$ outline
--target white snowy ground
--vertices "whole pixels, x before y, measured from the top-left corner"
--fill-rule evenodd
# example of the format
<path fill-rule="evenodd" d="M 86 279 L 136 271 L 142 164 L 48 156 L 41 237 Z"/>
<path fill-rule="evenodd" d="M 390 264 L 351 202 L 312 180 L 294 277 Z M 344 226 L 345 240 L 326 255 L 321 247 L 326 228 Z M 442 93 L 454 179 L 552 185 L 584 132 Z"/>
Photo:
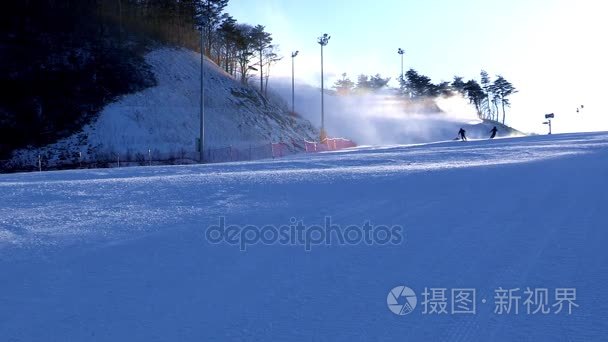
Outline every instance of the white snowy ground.
<path fill-rule="evenodd" d="M 602 341 L 608 331 L 606 285 L 608 278 L 608 218 L 605 206 L 608 199 L 608 132 L 504 139 L 491 141 L 447 142 L 427 145 L 369 148 L 256 162 L 218 165 L 133 168 L 0 175 L 0 340 L 9 341 L 390 341 Z M 342 227 L 371 220 L 373 224 L 403 225 L 406 240 L 400 245 L 315 246 L 307 253 L 303 246 L 253 245 L 244 252 L 229 244 L 211 244 L 205 240 L 205 229 L 224 215 L 228 224 L 289 224 L 292 216 L 308 225 L 321 223 L 327 214 Z M 521 301 L 519 315 L 494 314 L 494 290 L 498 288 L 549 288 L 552 302 L 554 288 L 577 288 L 577 307 L 571 314 L 527 315 Z M 425 288 L 475 288 L 477 292 L 477 315 L 423 315 L 421 294 Z M 398 285 L 410 286 L 418 295 L 418 307 L 408 316 L 396 316 L 388 310 L 386 300 L 389 290 Z"/>

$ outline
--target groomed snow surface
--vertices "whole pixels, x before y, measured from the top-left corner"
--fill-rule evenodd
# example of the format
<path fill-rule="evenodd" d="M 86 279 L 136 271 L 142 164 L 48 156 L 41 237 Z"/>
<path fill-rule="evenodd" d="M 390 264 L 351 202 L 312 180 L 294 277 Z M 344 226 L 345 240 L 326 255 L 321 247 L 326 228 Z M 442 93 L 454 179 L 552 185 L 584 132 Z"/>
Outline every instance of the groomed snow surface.
<path fill-rule="evenodd" d="M 608 280 L 607 225 L 608 133 L 543 136 L 408 146 L 371 147 L 247 163 L 110 169 L 0 175 L 0 341 L 484 341 L 602 341 L 608 329 L 605 287 Z M 224 217 L 228 225 L 288 225 L 293 217 L 307 225 L 322 224 L 326 215 L 343 228 L 366 223 L 403 227 L 403 241 L 399 244 L 317 245 L 306 251 L 303 245 L 255 244 L 243 251 L 229 243 L 210 244 L 205 231 Z M 476 288 L 476 314 L 423 314 L 422 297 L 425 288 Z M 524 289 L 549 288 L 549 304 L 553 304 L 555 288 L 576 288 L 576 304 L 571 313 L 526 315 Z M 418 306 L 407 316 L 394 315 L 387 306 L 387 294 L 396 286 L 408 286 L 418 295 Z M 495 289 L 520 288 L 519 314 L 495 314 Z"/>

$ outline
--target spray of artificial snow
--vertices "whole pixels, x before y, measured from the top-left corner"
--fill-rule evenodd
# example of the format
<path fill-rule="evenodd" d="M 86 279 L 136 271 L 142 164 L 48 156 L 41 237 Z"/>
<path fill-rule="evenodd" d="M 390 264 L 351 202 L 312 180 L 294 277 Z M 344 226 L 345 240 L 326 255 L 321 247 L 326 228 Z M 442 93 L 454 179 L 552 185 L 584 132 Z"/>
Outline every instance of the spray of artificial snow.
<path fill-rule="evenodd" d="M 363 145 L 407 144 L 451 140 L 455 138 L 460 127 L 464 127 L 470 138 L 486 138 L 493 125 L 484 122 L 477 117 L 474 107 L 465 99 L 459 96 L 423 100 L 413 104 L 396 95 L 395 91 L 387 90 L 382 92 L 348 96 L 339 96 L 330 91 L 325 92 L 325 125 L 329 135 L 350 138 Z M 320 89 L 302 84 L 296 86 L 296 99 L 295 108 L 296 112 L 312 122 L 315 126 L 319 127 L 321 110 Z M 272 88 L 291 103 L 291 84 L 275 80 Z"/>

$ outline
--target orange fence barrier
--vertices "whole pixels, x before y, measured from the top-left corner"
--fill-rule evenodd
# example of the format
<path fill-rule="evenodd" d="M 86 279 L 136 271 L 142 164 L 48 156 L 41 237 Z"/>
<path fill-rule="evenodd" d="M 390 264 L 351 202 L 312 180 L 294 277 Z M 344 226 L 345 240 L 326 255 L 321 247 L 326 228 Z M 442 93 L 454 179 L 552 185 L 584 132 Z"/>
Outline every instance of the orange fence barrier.
<path fill-rule="evenodd" d="M 305 141 L 305 152 L 310 153 L 328 151 L 332 151 L 355 147 L 358 146 L 352 141 L 347 139 L 341 138 L 325 138 L 321 143 Z"/>

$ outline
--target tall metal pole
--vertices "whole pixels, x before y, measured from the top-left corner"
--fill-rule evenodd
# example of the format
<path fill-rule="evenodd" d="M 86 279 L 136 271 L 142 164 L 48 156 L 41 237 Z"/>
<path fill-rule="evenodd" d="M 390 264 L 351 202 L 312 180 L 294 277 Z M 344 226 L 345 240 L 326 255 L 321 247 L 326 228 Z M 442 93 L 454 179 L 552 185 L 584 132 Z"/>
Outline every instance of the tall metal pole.
<path fill-rule="evenodd" d="M 199 158 L 201 163 L 204 163 L 205 160 L 204 155 L 204 143 L 205 139 L 204 132 L 205 134 L 204 124 L 205 118 L 204 103 L 204 58 L 205 47 L 204 36 L 204 28 L 201 24 L 201 56 L 200 79 L 200 115 L 200 121 L 199 144 L 199 151 L 200 155 Z"/>
<path fill-rule="evenodd" d="M 295 55 L 292 54 L 292 114 L 295 113 L 295 80 L 294 82 L 295 74 L 295 67 L 294 65 Z"/>
<path fill-rule="evenodd" d="M 318 38 L 318 42 L 321 46 L 321 125 L 320 140 L 323 141 L 326 137 L 324 122 L 324 86 L 323 53 L 323 47 L 327 45 L 329 40 L 331 37 L 325 33 L 324 35 Z"/>
<path fill-rule="evenodd" d="M 263 51 L 264 50 L 260 49 L 260 59 L 259 63 L 260 69 L 260 92 L 263 96 L 264 93 L 263 80 Z"/>
<path fill-rule="evenodd" d="M 404 67 L 403 58 L 405 51 L 403 49 L 399 48 L 398 51 L 399 56 L 400 54 L 401 60 L 401 78 L 403 81 L 404 73 Z"/>
<path fill-rule="evenodd" d="M 292 113 L 295 113 L 295 70 L 294 61 L 296 56 L 298 55 L 299 51 L 292 52 L 292 56 L 291 54 L 292 60 Z"/>
<path fill-rule="evenodd" d="M 321 140 L 325 140 L 326 136 L 324 125 L 324 73 L 323 52 L 323 46 L 325 45 L 321 45 Z"/>
<path fill-rule="evenodd" d="M 549 128 L 549 133 L 547 134 L 551 135 L 552 133 L 552 120 L 555 116 L 555 114 L 553 113 L 548 113 L 550 114 L 545 114 L 545 119 L 548 121 L 543 122 L 543 124 L 547 124 Z"/>

